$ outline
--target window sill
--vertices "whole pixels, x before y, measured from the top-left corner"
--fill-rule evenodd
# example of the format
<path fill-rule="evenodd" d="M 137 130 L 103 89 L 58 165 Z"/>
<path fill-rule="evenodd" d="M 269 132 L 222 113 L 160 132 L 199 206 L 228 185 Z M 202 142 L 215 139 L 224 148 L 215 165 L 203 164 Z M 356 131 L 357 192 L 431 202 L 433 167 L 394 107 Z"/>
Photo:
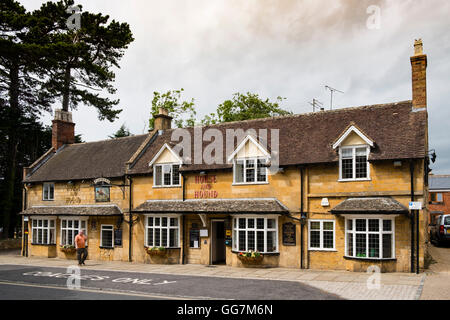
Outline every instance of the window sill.
<path fill-rule="evenodd" d="M 183 186 L 179 185 L 176 185 L 172 186 L 153 186 L 151 187 L 157 189 L 168 188 L 180 188 Z"/>
<path fill-rule="evenodd" d="M 115 248 L 113 247 L 99 246 L 100 249 L 105 249 L 112 250 Z"/>
<path fill-rule="evenodd" d="M 268 182 L 254 182 L 250 183 L 232 183 L 232 186 L 240 186 L 257 185 L 266 185 L 270 183 Z"/>
<path fill-rule="evenodd" d="M 278 256 L 281 254 L 278 252 L 274 252 L 264 253 L 260 252 L 261 255 L 266 256 Z M 242 252 L 242 253 L 246 253 L 246 251 L 236 251 L 232 250 L 232 253 L 238 254 Z"/>
<path fill-rule="evenodd" d="M 177 250 L 181 249 L 181 247 L 163 247 L 167 250 L 173 250 L 171 249 Z M 153 248 L 155 246 L 144 246 L 144 248 L 149 249 Z M 159 248 L 158 246 L 157 248 Z"/>
<path fill-rule="evenodd" d="M 315 252 L 313 251 L 322 252 L 339 252 L 335 249 L 328 249 L 312 248 L 308 248 L 308 251 Z"/>
<path fill-rule="evenodd" d="M 367 261 L 377 261 L 381 262 L 386 261 L 397 261 L 397 259 L 395 258 L 370 258 L 364 257 L 366 258 L 360 257 L 354 257 L 344 256 L 344 259 L 348 260 Z"/>
<path fill-rule="evenodd" d="M 31 245 L 38 246 L 56 246 L 56 244 L 43 244 L 35 243 L 31 243 Z"/>
<path fill-rule="evenodd" d="M 371 181 L 371 178 L 365 178 L 361 179 L 338 179 L 338 182 L 358 182 Z"/>
<path fill-rule="evenodd" d="M 53 199 L 42 199 L 42 201 L 50 202 L 55 200 Z"/>

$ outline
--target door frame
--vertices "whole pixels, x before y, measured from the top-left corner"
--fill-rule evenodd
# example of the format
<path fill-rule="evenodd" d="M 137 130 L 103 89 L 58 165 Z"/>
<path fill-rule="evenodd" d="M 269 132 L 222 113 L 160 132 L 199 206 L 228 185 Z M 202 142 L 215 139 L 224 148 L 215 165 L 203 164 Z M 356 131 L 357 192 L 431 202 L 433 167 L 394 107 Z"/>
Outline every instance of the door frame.
<path fill-rule="evenodd" d="M 225 228 L 225 223 L 226 219 L 224 218 L 215 218 L 217 219 L 212 219 L 210 220 L 211 224 L 211 228 L 210 245 L 210 265 L 213 265 L 214 263 L 212 259 L 213 253 L 213 247 L 215 244 L 213 238 L 214 240 L 213 233 L 215 237 L 215 235 L 213 225 L 216 222 L 223 222 Z M 226 261 L 226 247 L 225 249 L 225 263 Z"/>

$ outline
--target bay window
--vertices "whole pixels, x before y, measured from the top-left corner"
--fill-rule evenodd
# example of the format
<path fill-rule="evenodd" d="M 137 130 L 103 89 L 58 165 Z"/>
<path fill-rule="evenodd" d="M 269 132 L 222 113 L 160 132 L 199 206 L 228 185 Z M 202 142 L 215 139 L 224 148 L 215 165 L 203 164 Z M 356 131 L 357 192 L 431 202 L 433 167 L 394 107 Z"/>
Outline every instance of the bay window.
<path fill-rule="evenodd" d="M 180 181 L 179 164 L 161 164 L 159 165 L 154 165 L 153 176 L 154 174 L 154 186 L 165 187 L 176 186 L 180 186 Z"/>
<path fill-rule="evenodd" d="M 369 151 L 369 147 L 365 146 L 355 146 L 351 147 L 340 147 L 340 180 L 346 181 L 357 180 L 366 180 L 370 179 L 369 170 L 368 157 Z"/>
<path fill-rule="evenodd" d="M 179 248 L 179 216 L 146 216 L 145 241 L 145 246 L 150 247 L 156 247 Z"/>
<path fill-rule="evenodd" d="M 42 244 L 44 245 L 55 244 L 55 219 L 37 218 L 39 219 L 32 219 L 32 244 Z"/>
<path fill-rule="evenodd" d="M 233 234 L 232 238 L 234 251 L 244 252 L 251 251 L 257 251 L 263 253 L 273 253 L 278 252 L 278 225 L 276 217 L 235 217 L 233 220 Z"/>
<path fill-rule="evenodd" d="M 395 219 L 391 218 L 352 218 L 350 219 L 346 219 L 346 256 L 355 258 L 378 259 L 391 259 L 395 258 L 394 242 L 395 240 Z"/>
<path fill-rule="evenodd" d="M 69 218 L 62 218 L 61 221 L 61 245 L 75 245 L 74 242 L 75 237 L 79 232 L 80 230 L 84 230 L 84 233 L 87 237 L 87 219 Z"/>
<path fill-rule="evenodd" d="M 234 184 L 240 184 L 263 183 L 267 182 L 267 160 L 264 158 L 246 158 L 244 159 L 238 159 L 234 161 Z"/>

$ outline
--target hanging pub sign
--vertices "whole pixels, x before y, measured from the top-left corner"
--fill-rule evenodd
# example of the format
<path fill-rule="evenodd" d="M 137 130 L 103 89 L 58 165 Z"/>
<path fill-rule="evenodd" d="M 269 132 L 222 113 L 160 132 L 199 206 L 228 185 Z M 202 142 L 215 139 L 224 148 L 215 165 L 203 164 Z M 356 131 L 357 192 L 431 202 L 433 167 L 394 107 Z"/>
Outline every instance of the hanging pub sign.
<path fill-rule="evenodd" d="M 103 178 L 98 178 L 93 181 L 95 190 L 95 201 L 98 202 L 109 202 L 110 200 L 110 188 L 111 182 L 109 179 Z"/>
<path fill-rule="evenodd" d="M 296 228 L 295 224 L 288 222 L 290 223 L 284 223 L 283 226 L 283 245 L 288 246 L 295 246 L 296 244 Z"/>
<path fill-rule="evenodd" d="M 93 181 L 94 185 L 111 185 L 111 181 L 109 179 L 103 178 L 98 178 Z"/>
<path fill-rule="evenodd" d="M 114 232 L 114 246 L 122 246 L 122 229 L 115 229 Z"/>

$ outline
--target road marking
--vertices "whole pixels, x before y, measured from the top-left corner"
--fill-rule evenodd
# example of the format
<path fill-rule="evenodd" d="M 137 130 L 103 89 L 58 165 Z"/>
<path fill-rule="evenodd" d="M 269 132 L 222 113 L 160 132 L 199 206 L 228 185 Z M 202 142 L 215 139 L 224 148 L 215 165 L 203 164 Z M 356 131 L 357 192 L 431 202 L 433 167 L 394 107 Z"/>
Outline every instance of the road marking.
<path fill-rule="evenodd" d="M 156 298 L 172 300 L 214 300 L 218 298 L 206 297 L 199 297 L 177 296 L 171 296 L 154 294 L 150 294 L 140 293 L 133 291 L 118 290 L 112 291 L 112 289 L 106 288 L 99 289 L 93 288 L 87 289 L 83 288 L 76 291 L 81 291 L 95 293 L 115 294 L 120 295 L 124 295 L 144 297 L 151 298 Z M 0 280 L 0 284 L 9 285 L 21 286 L 43 288 L 53 289 L 66 290 L 73 291 L 73 289 L 69 289 L 65 287 L 61 286 L 53 285 L 47 285 L 33 284 L 22 282 L 16 282 L 5 280 Z"/>

